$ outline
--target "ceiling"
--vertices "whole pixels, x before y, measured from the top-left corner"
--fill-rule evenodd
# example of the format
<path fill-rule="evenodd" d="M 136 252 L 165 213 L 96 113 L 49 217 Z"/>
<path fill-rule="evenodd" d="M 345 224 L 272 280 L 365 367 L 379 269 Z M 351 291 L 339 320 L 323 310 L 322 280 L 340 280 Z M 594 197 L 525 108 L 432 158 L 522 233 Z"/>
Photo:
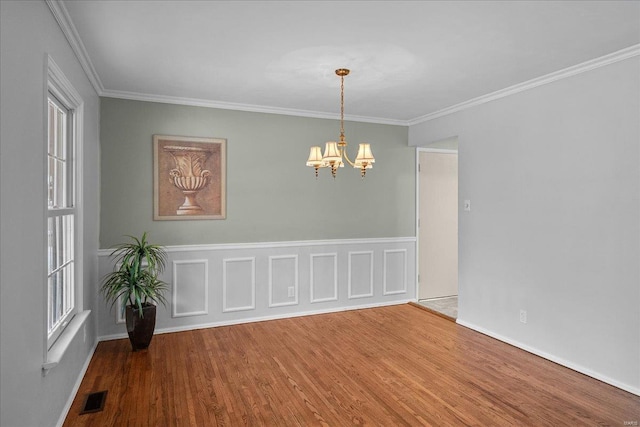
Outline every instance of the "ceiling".
<path fill-rule="evenodd" d="M 71 32 L 100 95 L 107 96 L 322 117 L 335 117 L 339 112 L 339 79 L 334 73 L 335 68 L 351 68 L 351 73 L 345 80 L 345 110 L 347 118 L 386 123 L 409 124 L 425 116 L 473 99 L 636 45 L 640 44 L 640 1 L 148 1 L 73 1 L 56 2 L 70 23 Z"/>

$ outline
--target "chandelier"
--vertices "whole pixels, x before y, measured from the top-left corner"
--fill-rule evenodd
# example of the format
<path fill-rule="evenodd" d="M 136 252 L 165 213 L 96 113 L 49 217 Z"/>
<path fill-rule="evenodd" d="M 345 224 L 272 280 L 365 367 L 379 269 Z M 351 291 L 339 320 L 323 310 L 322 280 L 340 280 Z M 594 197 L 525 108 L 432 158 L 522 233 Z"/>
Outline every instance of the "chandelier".
<path fill-rule="evenodd" d="M 344 124 L 344 77 L 348 75 L 351 70 L 341 68 L 334 71 L 341 78 L 341 91 L 340 99 L 341 103 L 340 130 L 339 142 L 332 141 L 326 142 L 325 147 L 324 154 L 321 154 L 321 146 L 315 146 L 311 147 L 309 156 L 306 165 L 314 168 L 317 179 L 319 168 L 330 167 L 332 176 L 335 179 L 338 167 L 344 167 L 344 159 L 350 165 L 361 170 L 361 178 L 365 178 L 366 170 L 372 168 L 375 161 L 369 143 L 360 143 L 357 155 L 353 163 L 349 158 L 346 152 L 347 143 L 345 139 Z"/>

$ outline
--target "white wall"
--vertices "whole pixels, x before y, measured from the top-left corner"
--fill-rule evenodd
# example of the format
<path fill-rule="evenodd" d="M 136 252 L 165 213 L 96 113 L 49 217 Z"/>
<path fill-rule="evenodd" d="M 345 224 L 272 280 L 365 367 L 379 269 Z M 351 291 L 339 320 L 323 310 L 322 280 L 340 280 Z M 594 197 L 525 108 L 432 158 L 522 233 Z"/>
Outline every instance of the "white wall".
<path fill-rule="evenodd" d="M 45 119 L 44 114 L 46 78 L 44 57 L 49 54 L 84 100 L 84 219 L 84 309 L 92 309 L 94 305 L 97 272 L 99 163 L 98 132 L 99 100 L 45 2 L 37 1 L 0 1 L 0 123 L 0 174 L 0 229 L 1 233 L 0 302 L 1 309 L 0 334 L 0 426 L 55 426 L 65 409 L 69 398 L 95 343 L 95 318 L 89 317 L 86 336 L 81 332 L 72 342 L 59 365 L 43 376 L 46 295 L 45 228 Z"/>
<path fill-rule="evenodd" d="M 459 322 L 515 344 L 636 393 L 640 392 L 640 196 L 640 60 L 637 56 L 413 126 L 409 130 L 410 145 L 418 146 L 455 135 L 459 136 L 459 201 L 471 199 L 472 212 L 465 212 L 459 205 Z M 522 308 L 528 312 L 528 323 L 519 323 L 519 313 Z"/>

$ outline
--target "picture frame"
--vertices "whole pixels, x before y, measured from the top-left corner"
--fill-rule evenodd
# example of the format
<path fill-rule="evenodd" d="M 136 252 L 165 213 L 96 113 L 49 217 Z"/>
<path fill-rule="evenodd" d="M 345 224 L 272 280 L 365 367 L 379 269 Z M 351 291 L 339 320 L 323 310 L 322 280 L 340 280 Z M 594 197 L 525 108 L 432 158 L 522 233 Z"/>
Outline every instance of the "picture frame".
<path fill-rule="evenodd" d="M 161 135 L 153 135 L 154 203 L 153 220 L 215 220 L 226 219 L 226 139 L 217 138 Z"/>

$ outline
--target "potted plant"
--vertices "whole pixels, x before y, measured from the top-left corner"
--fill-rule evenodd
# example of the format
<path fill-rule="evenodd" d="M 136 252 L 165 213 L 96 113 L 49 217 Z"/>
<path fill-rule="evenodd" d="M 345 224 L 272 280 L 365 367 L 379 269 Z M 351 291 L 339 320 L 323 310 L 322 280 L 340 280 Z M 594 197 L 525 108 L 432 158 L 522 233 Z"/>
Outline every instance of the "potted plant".
<path fill-rule="evenodd" d="M 158 278 L 159 274 L 164 270 L 167 258 L 166 250 L 161 246 L 150 244 L 147 240 L 147 235 L 145 231 L 140 239 L 128 235 L 133 242 L 118 244 L 110 255 L 114 260 L 115 264 L 114 271 L 106 275 L 103 279 L 101 290 L 107 301 L 112 307 L 122 297 L 122 307 L 118 308 L 125 311 L 127 330 L 132 347 L 134 351 L 148 348 L 154 332 L 156 316 L 156 306 L 152 302 L 159 302 L 166 306 L 166 300 L 163 294 L 169 286 Z"/>

